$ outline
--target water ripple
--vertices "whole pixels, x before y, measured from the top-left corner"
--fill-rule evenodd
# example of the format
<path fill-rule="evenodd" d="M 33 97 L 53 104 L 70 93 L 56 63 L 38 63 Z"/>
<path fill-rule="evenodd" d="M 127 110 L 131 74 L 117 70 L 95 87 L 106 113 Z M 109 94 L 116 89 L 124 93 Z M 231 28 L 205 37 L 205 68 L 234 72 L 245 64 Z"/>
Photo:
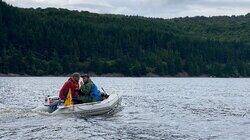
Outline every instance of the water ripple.
<path fill-rule="evenodd" d="M 123 96 L 122 105 L 107 114 L 99 116 L 86 116 L 77 114 L 52 116 L 50 115 L 40 115 L 33 112 L 31 110 L 41 104 L 45 96 L 50 95 L 57 95 L 61 86 L 67 78 L 63 77 L 5 77 L 0 79 L 0 139 L 80 139 L 94 139 L 134 139 L 158 140 L 167 139 L 173 140 L 180 139 L 248 139 L 250 136 L 250 78 L 229 79 L 197 78 L 93 78 L 97 85 L 104 88 L 109 93 L 117 93 Z"/>

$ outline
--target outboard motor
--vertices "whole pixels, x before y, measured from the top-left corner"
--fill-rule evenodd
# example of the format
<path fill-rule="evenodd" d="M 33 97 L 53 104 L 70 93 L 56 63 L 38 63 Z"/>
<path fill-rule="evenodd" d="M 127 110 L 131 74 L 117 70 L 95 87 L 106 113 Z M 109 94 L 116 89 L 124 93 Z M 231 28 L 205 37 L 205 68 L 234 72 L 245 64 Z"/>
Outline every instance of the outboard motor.
<path fill-rule="evenodd" d="M 55 111 L 57 108 L 58 110 L 58 104 L 59 106 L 62 102 L 63 103 L 59 97 L 54 97 L 56 96 L 52 97 L 49 96 L 45 97 L 45 100 L 44 105 L 49 107 L 49 113 L 51 113 Z"/>

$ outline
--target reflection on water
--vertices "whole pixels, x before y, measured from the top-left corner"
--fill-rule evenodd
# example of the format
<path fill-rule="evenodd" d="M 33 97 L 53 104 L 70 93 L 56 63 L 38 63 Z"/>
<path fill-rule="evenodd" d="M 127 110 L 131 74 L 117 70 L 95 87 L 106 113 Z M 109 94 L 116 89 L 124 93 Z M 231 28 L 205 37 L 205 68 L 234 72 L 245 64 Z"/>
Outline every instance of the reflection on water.
<path fill-rule="evenodd" d="M 250 79 L 246 78 L 238 79 L 223 79 L 201 78 L 92 78 L 98 85 L 104 87 L 108 93 L 117 93 L 123 96 L 122 105 L 113 112 L 101 116 L 89 117 L 76 115 L 64 116 L 48 116 L 38 115 L 30 110 L 42 104 L 45 96 L 50 95 L 57 95 L 60 88 L 67 78 L 65 77 L 19 77 L 15 78 L 0 77 L 0 139 L 95 139 L 191 139 L 248 139 L 250 136 Z"/>

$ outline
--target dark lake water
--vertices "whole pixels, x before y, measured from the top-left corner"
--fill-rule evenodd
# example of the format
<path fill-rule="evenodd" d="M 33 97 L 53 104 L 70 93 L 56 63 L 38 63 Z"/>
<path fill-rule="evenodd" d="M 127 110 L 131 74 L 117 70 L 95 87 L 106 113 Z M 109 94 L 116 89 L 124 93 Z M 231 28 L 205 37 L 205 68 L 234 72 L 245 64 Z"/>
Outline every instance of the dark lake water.
<path fill-rule="evenodd" d="M 154 140 L 161 139 L 226 139 L 239 140 L 250 139 L 250 78 L 229 79 L 203 78 L 93 78 L 93 81 L 100 87 L 104 87 L 108 93 L 116 93 L 121 95 L 123 99 L 121 105 L 114 114 L 90 117 L 68 116 L 45 116 L 34 113 L 32 109 L 42 104 L 46 95 L 57 95 L 60 88 L 67 78 L 65 77 L 0 77 L 0 139 L 91 139 L 95 140 L 110 139 L 150 139 Z"/>

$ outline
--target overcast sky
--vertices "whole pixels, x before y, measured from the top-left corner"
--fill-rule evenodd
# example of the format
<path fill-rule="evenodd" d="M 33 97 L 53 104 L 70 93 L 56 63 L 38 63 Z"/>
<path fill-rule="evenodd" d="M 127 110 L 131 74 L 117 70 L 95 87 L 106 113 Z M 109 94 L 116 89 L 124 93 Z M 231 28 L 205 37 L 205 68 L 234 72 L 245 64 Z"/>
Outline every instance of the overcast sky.
<path fill-rule="evenodd" d="M 197 16 L 204 16 L 227 15 L 244 15 L 250 12 L 250 0 L 2 0 L 14 6 L 29 8 L 31 7 L 35 8 L 40 7 L 44 8 L 48 7 L 65 8 L 73 10 L 88 11 L 98 13 L 125 14 L 126 15 L 137 15 L 149 17 L 153 17 L 170 18 L 174 17 Z"/>

